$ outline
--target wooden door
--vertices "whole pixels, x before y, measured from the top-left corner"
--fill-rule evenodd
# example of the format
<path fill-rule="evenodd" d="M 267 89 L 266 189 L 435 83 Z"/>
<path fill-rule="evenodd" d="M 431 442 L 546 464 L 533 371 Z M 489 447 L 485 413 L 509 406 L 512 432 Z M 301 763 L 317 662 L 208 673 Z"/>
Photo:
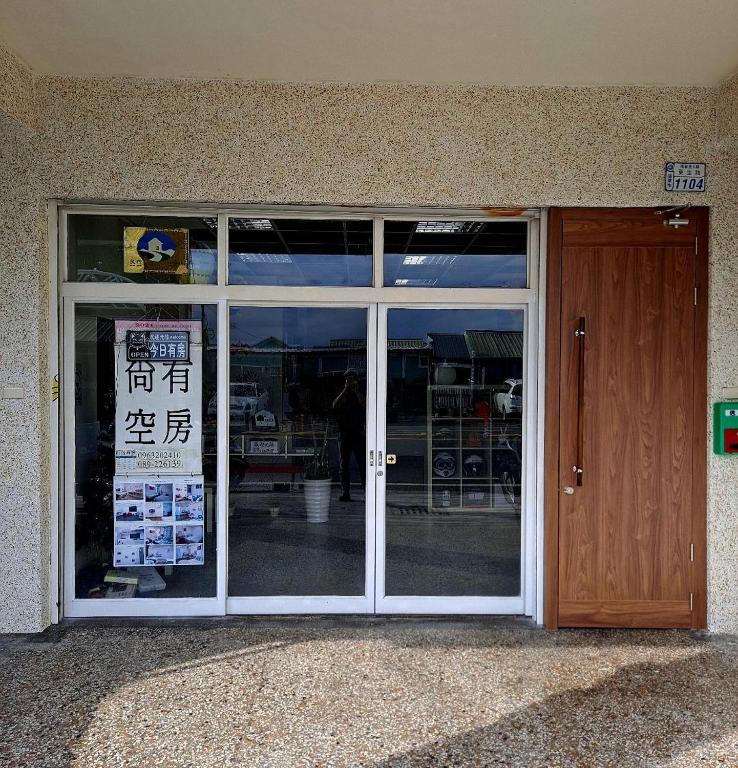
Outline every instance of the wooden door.
<path fill-rule="evenodd" d="M 546 538 L 547 561 L 546 624 L 556 626 L 701 627 L 705 625 L 706 320 L 706 209 L 687 209 L 678 217 L 649 209 L 564 209 L 551 212 L 549 262 Z M 687 225 L 669 225 L 673 218 L 689 220 Z"/>

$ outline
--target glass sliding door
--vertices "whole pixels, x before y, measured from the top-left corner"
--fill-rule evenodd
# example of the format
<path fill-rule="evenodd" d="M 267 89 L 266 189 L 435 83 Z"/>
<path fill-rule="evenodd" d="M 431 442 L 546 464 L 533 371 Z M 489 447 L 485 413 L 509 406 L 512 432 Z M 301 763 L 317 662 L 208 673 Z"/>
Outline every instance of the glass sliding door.
<path fill-rule="evenodd" d="M 386 358 L 380 362 L 380 423 L 379 449 L 385 451 L 379 471 L 377 612 L 451 613 L 523 612 L 521 579 L 524 415 L 524 347 L 525 313 L 523 309 L 464 309 L 389 308 L 379 315 Z"/>
<path fill-rule="evenodd" d="M 368 308 L 299 306 L 238 306 L 230 308 L 228 570 L 229 611 L 284 613 L 299 611 L 370 611 L 373 606 L 373 565 L 366 546 L 373 530 L 373 482 L 367 485 L 368 450 L 373 450 L 372 409 L 375 383 L 368 342 L 370 324 Z"/>

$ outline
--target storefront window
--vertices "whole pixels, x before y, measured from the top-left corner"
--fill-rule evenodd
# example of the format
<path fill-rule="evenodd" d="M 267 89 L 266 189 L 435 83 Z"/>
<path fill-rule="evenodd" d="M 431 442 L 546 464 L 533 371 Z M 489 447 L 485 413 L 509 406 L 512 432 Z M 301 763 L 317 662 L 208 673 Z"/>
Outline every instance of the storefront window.
<path fill-rule="evenodd" d="M 203 284 L 217 284 L 217 217 L 206 218 L 162 216 L 70 214 L 67 219 L 68 245 L 68 273 L 70 281 L 83 282 Z"/>
<path fill-rule="evenodd" d="M 528 227 L 525 221 L 405 221 L 387 220 L 384 226 L 384 285 L 398 287 L 527 288 L 527 245 Z"/>
<path fill-rule="evenodd" d="M 373 272 L 372 243 L 373 221 L 308 219 L 230 218 L 229 223 L 229 280 L 230 284 L 297 286 L 371 286 Z"/>
<path fill-rule="evenodd" d="M 64 610 L 68 616 L 397 611 L 522 611 L 525 535 L 532 513 L 529 490 L 536 480 L 523 465 L 529 419 L 525 329 L 536 277 L 536 223 L 521 219 L 433 219 L 399 220 L 399 213 L 273 210 L 260 216 L 251 212 L 159 209 L 149 206 L 122 215 L 111 207 L 72 207 L 60 210 L 61 430 L 63 454 Z M 374 275 L 375 259 L 382 255 L 383 276 Z M 432 291 L 396 291 L 396 287 L 434 287 Z M 481 288 L 524 289 L 485 292 Z"/>
<path fill-rule="evenodd" d="M 212 305 L 77 304 L 75 308 L 75 359 L 74 400 L 76 452 L 74 457 L 75 563 L 75 597 L 84 599 L 111 598 L 215 597 L 216 593 L 216 452 L 217 420 L 212 404 L 217 398 L 217 308 Z"/>

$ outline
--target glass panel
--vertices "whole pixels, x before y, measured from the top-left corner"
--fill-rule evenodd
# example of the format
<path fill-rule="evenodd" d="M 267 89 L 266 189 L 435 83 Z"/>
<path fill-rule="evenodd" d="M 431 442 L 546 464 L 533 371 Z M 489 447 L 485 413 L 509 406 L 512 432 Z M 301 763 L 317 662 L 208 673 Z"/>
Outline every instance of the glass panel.
<path fill-rule="evenodd" d="M 203 284 L 217 284 L 217 218 L 159 216 L 70 214 L 67 219 L 68 239 L 68 272 L 70 281 L 95 282 Z"/>
<path fill-rule="evenodd" d="M 462 287 L 477 288 L 486 287 L 519 288 L 527 287 L 527 222 L 518 220 L 501 222 L 457 221 L 421 221 L 413 222 L 387 220 L 384 226 L 384 285 L 408 287 Z"/>
<path fill-rule="evenodd" d="M 217 422 L 207 403 L 215 402 L 217 391 L 217 308 L 213 305 L 75 305 L 75 594 L 77 598 L 113 598 L 214 597 L 216 593 L 216 448 Z M 185 339 L 180 334 L 172 356 L 166 343 L 163 357 L 150 357 L 151 334 L 166 328 L 187 328 Z M 125 327 L 133 325 L 138 336 L 127 337 Z M 121 446 L 136 456 L 127 458 L 121 455 Z"/>
<path fill-rule="evenodd" d="M 367 330 L 367 310 L 349 308 L 285 308 L 241 307 L 230 310 L 230 483 L 229 512 L 229 594 L 235 596 L 304 595 L 363 595 L 365 591 L 365 481 Z"/>
<path fill-rule="evenodd" d="M 299 219 L 231 218 L 229 222 L 229 283 L 234 284 L 301 286 L 368 286 L 372 285 L 373 263 L 372 251 L 373 221 Z"/>
<path fill-rule="evenodd" d="M 522 377 L 523 373 L 523 310 L 445 310 L 391 309 L 388 313 L 386 439 L 386 545 L 385 590 L 386 595 L 445 596 L 515 596 L 520 594 L 521 538 Z"/>

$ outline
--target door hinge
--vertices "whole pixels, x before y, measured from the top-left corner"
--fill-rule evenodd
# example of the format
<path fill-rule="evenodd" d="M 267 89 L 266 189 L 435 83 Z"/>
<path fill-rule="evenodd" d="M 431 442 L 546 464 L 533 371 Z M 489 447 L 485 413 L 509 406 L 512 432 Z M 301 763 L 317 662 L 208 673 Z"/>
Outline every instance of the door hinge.
<path fill-rule="evenodd" d="M 696 286 L 694 288 L 694 305 L 697 306 L 698 300 L 698 290 Z"/>
<path fill-rule="evenodd" d="M 699 238 L 695 237 L 695 255 L 698 255 L 698 239 Z"/>
<path fill-rule="evenodd" d="M 694 611 L 693 610 L 693 593 L 690 592 L 689 596 L 689 600 L 690 612 Z"/>
<path fill-rule="evenodd" d="M 694 545 L 692 542 L 690 545 L 690 562 L 694 562 Z"/>

